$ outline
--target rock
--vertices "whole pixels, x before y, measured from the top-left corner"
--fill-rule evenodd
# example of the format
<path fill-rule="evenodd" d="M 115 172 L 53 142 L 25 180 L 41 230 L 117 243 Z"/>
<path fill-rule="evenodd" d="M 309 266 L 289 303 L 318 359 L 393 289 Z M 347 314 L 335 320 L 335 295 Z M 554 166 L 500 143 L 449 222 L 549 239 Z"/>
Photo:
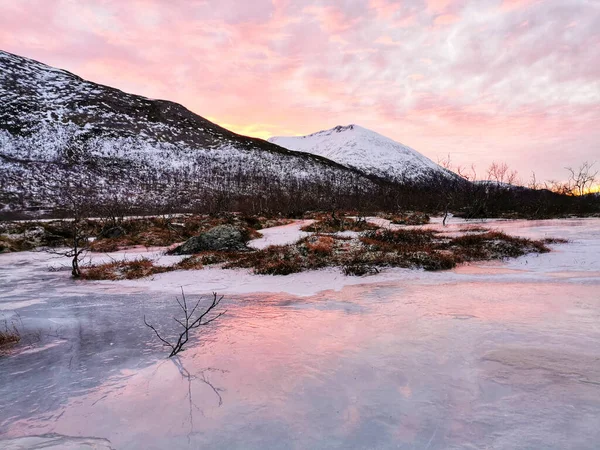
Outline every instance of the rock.
<path fill-rule="evenodd" d="M 111 239 L 114 238 L 118 238 L 122 236 L 126 233 L 124 229 L 123 228 L 119 226 L 115 226 L 102 231 L 100 234 L 100 237 L 105 238 Z"/>
<path fill-rule="evenodd" d="M 170 254 L 192 254 L 204 251 L 245 251 L 249 250 L 246 244 L 241 231 L 237 228 L 231 225 L 221 225 L 211 229 L 206 232 L 188 239 L 186 242 L 172 250 Z"/>

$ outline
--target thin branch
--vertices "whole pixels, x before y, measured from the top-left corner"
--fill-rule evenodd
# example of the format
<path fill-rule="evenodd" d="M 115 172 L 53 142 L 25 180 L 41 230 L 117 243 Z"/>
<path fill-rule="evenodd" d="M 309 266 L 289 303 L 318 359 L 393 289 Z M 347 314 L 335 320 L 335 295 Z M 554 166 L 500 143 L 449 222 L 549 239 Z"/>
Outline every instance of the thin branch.
<path fill-rule="evenodd" d="M 218 306 L 224 297 L 219 297 L 217 293 L 213 293 L 213 299 L 204 312 L 195 319 L 193 317 L 201 301 L 200 299 L 194 306 L 191 312 L 188 311 L 187 300 L 182 287 L 182 299 L 176 298 L 177 302 L 184 314 L 184 319 L 181 320 L 173 317 L 174 321 L 184 329 L 179 335 L 175 344 L 172 344 L 165 339 L 161 337 L 156 328 L 147 322 L 144 315 L 144 321 L 145 325 L 152 329 L 158 338 L 172 349 L 169 357 L 173 357 L 183 350 L 184 345 L 189 341 L 189 331 L 209 324 L 225 314 L 227 311 L 220 312 L 215 316 L 209 319 L 203 320 L 214 308 Z"/>
<path fill-rule="evenodd" d="M 146 321 L 145 314 L 144 317 L 143 317 L 145 325 L 152 329 L 155 333 L 156 335 L 161 341 L 174 350 L 175 348 L 174 346 L 160 336 L 160 335 L 154 326 L 153 326 Z"/>

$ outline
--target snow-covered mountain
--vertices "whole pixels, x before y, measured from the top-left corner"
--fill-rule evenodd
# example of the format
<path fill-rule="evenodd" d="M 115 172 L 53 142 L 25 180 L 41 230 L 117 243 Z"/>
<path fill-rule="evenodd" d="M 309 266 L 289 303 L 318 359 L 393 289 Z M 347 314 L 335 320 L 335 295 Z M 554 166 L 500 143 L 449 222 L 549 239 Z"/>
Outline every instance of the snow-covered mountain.
<path fill-rule="evenodd" d="M 260 139 L 238 135 L 211 122 L 172 102 L 146 98 L 87 81 L 69 72 L 50 67 L 37 61 L 0 51 L 0 210 L 32 194 L 40 182 L 31 171 L 36 168 L 38 176 L 46 171 L 49 176 L 76 163 L 85 170 L 94 170 L 94 176 L 105 189 L 109 186 L 121 194 L 146 194 L 149 188 L 158 196 L 166 196 L 169 191 L 181 204 L 192 197 L 204 202 L 211 195 L 219 198 L 215 209 L 224 201 L 232 202 L 232 196 L 251 196 L 265 198 L 275 191 L 290 196 L 288 186 L 298 190 L 314 185 L 338 189 L 361 189 L 373 186 L 373 180 L 361 173 L 317 155 L 294 152 Z M 36 203 L 34 198 L 29 198 L 29 204 Z"/>
<path fill-rule="evenodd" d="M 439 177 L 450 179 L 457 177 L 457 175 L 443 168 L 415 150 L 392 140 L 382 135 L 357 125 L 339 126 L 305 136 L 289 137 L 272 137 L 268 141 L 291 150 L 322 156 L 350 168 L 354 168 L 370 174 L 400 182 L 407 181 L 425 181 L 434 177 Z"/>

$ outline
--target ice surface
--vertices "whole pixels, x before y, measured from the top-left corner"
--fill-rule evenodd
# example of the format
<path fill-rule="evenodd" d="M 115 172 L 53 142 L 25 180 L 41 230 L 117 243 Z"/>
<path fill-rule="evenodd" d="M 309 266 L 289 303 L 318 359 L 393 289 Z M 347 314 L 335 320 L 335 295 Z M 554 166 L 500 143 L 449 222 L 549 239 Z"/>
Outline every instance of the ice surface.
<path fill-rule="evenodd" d="M 600 219 L 542 221 L 491 221 L 485 225 L 528 237 L 567 237 L 571 243 L 557 246 L 554 253 L 524 257 L 512 261 L 471 265 L 440 273 L 391 269 L 375 277 L 346 278 L 334 271 L 321 271 L 289 277 L 254 277 L 243 271 L 220 271 L 227 314 L 202 333 L 179 358 L 171 361 L 141 320 L 144 315 L 163 331 L 174 330 L 176 281 L 186 281 L 186 292 L 207 293 L 217 284 L 203 285 L 202 271 L 176 273 L 134 283 L 83 283 L 70 281 L 67 272 L 48 272 L 49 255 L 33 253 L 0 255 L 0 305 L 8 305 L 0 313 L 10 321 L 18 311 L 27 343 L 0 359 L 0 440 L 0 448 L 46 437 L 77 447 L 74 438 L 120 449 L 205 448 L 262 448 L 596 449 L 600 438 Z M 264 237 L 282 239 L 287 232 L 270 230 Z M 465 225 L 459 221 L 443 230 L 453 233 Z M 290 236 L 299 228 L 286 226 Z"/>

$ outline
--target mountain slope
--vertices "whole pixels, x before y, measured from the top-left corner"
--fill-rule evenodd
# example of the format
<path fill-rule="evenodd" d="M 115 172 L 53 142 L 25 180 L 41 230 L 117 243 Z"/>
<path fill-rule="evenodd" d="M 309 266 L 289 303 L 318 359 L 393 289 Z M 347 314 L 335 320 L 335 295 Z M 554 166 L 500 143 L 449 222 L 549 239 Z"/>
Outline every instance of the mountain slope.
<path fill-rule="evenodd" d="M 377 133 L 356 125 L 340 126 L 305 136 L 291 137 L 272 137 L 268 141 L 291 150 L 308 153 L 325 157 L 350 168 L 354 168 L 370 174 L 400 182 L 407 181 L 424 181 L 436 177 L 441 177 L 449 179 L 455 178 L 457 175 L 441 167 L 413 149 L 403 145 Z"/>
<path fill-rule="evenodd" d="M 35 185 L 43 181 L 44 164 L 53 166 L 45 169 L 48 175 L 78 164 L 78 171 L 93 171 L 100 185 L 113 187 L 121 195 L 144 197 L 151 188 L 155 197 L 165 196 L 168 190 L 178 197 L 177 202 L 194 201 L 206 203 L 208 197 L 221 196 L 231 203 L 231 196 L 270 196 L 274 190 L 289 196 L 289 187 L 296 189 L 325 185 L 339 189 L 343 187 L 361 190 L 373 187 L 373 181 L 363 174 L 317 155 L 294 152 L 262 140 L 238 135 L 195 114 L 178 104 L 162 100 L 153 100 L 87 81 L 66 71 L 56 69 L 30 59 L 0 51 L 0 194 L 0 208 L 18 208 L 17 201 L 27 196 L 30 206 L 42 207 L 47 199 L 35 193 Z M 38 175 L 35 182 L 32 171 L 35 167 Z"/>

